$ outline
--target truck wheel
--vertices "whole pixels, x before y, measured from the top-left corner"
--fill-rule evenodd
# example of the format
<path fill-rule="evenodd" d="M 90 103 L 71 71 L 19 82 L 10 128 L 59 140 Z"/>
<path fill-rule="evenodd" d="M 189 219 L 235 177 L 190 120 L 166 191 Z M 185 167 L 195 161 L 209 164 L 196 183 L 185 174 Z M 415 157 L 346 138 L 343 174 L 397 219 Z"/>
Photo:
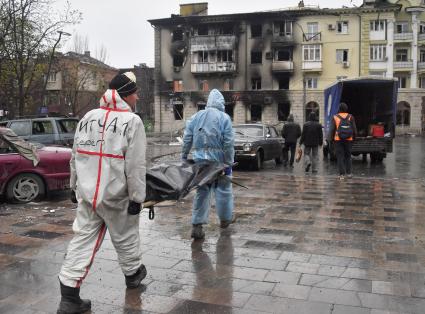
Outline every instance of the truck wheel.
<path fill-rule="evenodd" d="M 44 196 L 45 192 L 45 186 L 43 180 L 39 176 L 29 173 L 24 173 L 16 176 L 11 180 L 7 186 L 6 194 L 8 199 L 16 203 L 25 203 L 30 202 L 36 199 Z"/>
<path fill-rule="evenodd" d="M 254 159 L 253 169 L 258 171 L 259 170 L 262 168 L 262 163 L 263 163 L 260 151 L 258 151 L 257 150 L 256 155 Z"/>
<path fill-rule="evenodd" d="M 377 152 L 375 153 L 370 153 L 370 158 L 372 163 L 382 162 L 385 157 L 386 157 L 386 153 L 383 153 Z"/>

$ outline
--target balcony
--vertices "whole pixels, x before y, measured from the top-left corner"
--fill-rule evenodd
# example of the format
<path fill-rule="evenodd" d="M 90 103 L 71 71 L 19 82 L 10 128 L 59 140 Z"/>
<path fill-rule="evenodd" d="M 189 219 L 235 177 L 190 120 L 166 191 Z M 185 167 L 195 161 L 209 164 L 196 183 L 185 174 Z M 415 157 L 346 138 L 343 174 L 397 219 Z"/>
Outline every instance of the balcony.
<path fill-rule="evenodd" d="M 278 47 L 291 46 L 295 45 L 295 43 L 293 35 L 288 35 L 276 33 L 273 35 L 272 42 L 272 46 L 274 47 Z"/>
<path fill-rule="evenodd" d="M 235 72 L 236 70 L 236 63 L 234 62 L 215 62 L 211 63 L 192 63 L 191 66 L 191 72 L 194 73 L 218 73 Z"/>
<path fill-rule="evenodd" d="M 385 31 L 370 31 L 369 35 L 369 39 L 373 41 L 374 40 L 379 41 L 386 40 L 386 35 Z M 398 33 L 397 35 L 399 35 Z"/>
<path fill-rule="evenodd" d="M 197 36 L 191 38 L 191 51 L 200 51 L 217 50 L 215 49 L 222 50 L 233 50 L 236 45 L 236 35 L 212 35 L 210 36 Z"/>
<path fill-rule="evenodd" d="M 303 61 L 302 64 L 302 70 L 306 72 L 321 72 L 322 70 L 322 61 Z"/>
<path fill-rule="evenodd" d="M 273 61 L 272 64 L 272 72 L 277 72 L 275 73 L 282 72 L 293 72 L 294 68 L 293 65 L 293 61 Z"/>
<path fill-rule="evenodd" d="M 411 60 L 409 61 L 394 61 L 393 65 L 394 69 L 403 70 L 409 70 L 413 68 L 413 61 Z"/>
<path fill-rule="evenodd" d="M 394 40 L 397 41 L 409 41 L 413 40 L 413 33 L 409 32 L 411 33 L 394 33 Z"/>
<path fill-rule="evenodd" d="M 418 40 L 421 41 L 425 41 L 425 33 L 419 33 L 418 36 Z"/>
<path fill-rule="evenodd" d="M 307 33 L 303 34 L 303 41 L 308 42 L 320 42 L 321 40 L 321 32 L 317 32 L 313 33 Z"/>
<path fill-rule="evenodd" d="M 387 61 L 386 59 L 384 60 L 370 60 L 369 63 L 369 69 L 372 70 L 386 70 L 387 68 Z"/>
<path fill-rule="evenodd" d="M 418 62 L 418 69 L 421 70 L 425 70 L 425 62 Z"/>

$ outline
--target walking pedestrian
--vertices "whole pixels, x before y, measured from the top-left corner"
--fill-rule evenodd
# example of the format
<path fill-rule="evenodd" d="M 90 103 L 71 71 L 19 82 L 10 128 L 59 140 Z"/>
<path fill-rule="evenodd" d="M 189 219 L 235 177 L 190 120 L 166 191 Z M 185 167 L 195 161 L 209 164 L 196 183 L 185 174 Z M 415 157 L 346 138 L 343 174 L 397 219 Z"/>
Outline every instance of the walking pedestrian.
<path fill-rule="evenodd" d="M 308 173 L 311 167 L 313 173 L 317 173 L 318 159 L 318 147 L 323 145 L 323 128 L 321 124 L 317 120 L 315 112 L 310 112 L 307 122 L 303 126 L 302 134 L 300 140 L 300 145 L 304 144 L 304 152 L 305 168 L 305 172 Z"/>
<path fill-rule="evenodd" d="M 348 107 L 346 103 L 340 103 L 338 114 L 334 115 L 331 121 L 329 136 L 329 141 L 334 141 L 335 147 L 340 180 L 343 180 L 346 176 L 350 178 L 352 177 L 352 162 L 351 157 L 352 145 L 353 141 L 357 135 L 357 130 L 355 120 L 353 116 L 348 113 Z"/>
<path fill-rule="evenodd" d="M 224 96 L 217 89 L 213 89 L 209 95 L 205 110 L 201 110 L 191 117 L 187 123 L 183 136 L 182 159 L 186 160 L 191 149 L 193 148 L 192 156 L 195 162 L 202 162 L 209 161 L 222 163 L 226 164 L 225 175 L 232 176 L 232 165 L 234 161 L 234 134 L 230 117 L 224 112 L 225 106 Z M 233 197 L 231 181 L 220 176 L 216 183 L 199 187 L 196 192 L 193 202 L 192 219 L 192 230 L 191 237 L 195 239 L 203 239 L 205 236 L 202 225 L 208 223 L 208 219 L 211 202 L 211 194 L 215 193 L 215 205 L 221 228 L 227 228 L 232 221 L 233 215 Z"/>
<path fill-rule="evenodd" d="M 69 244 L 67 253 L 59 275 L 61 295 L 61 300 L 57 313 L 84 313 L 92 308 L 90 300 L 82 300 L 79 295 L 81 285 L 86 276 L 101 245 L 107 229 L 118 256 L 118 261 L 124 274 L 127 288 L 136 288 L 146 276 L 146 269 L 141 260 L 141 254 L 139 230 L 139 216 L 141 205 L 145 198 L 145 181 L 146 169 L 145 165 L 146 139 L 143 121 L 132 112 L 138 99 L 135 74 L 128 72 L 115 76 L 110 83 L 109 87 L 100 100 L 100 107 L 89 111 L 80 121 L 75 133 L 74 144 L 70 163 L 71 173 L 70 185 L 72 190 L 71 195 L 74 202 L 78 202 L 76 217 L 73 224 L 74 237 Z"/>
<path fill-rule="evenodd" d="M 284 166 L 286 167 L 288 164 L 288 157 L 289 150 L 291 154 L 289 162 L 290 167 L 293 167 L 294 160 L 295 156 L 295 152 L 298 138 L 301 136 L 301 128 L 299 124 L 294 122 L 294 118 L 292 114 L 289 114 L 287 121 L 284 125 L 282 129 L 282 136 L 285 140 L 283 157 L 284 159 Z"/>

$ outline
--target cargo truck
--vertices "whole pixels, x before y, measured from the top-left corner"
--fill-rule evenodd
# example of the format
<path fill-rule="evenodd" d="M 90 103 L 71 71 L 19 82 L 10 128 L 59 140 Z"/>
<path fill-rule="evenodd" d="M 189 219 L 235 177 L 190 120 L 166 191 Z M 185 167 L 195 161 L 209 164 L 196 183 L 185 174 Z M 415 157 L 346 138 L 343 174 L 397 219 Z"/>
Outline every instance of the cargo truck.
<path fill-rule="evenodd" d="M 354 116 L 358 133 L 353 143 L 352 152 L 353 156 L 362 155 L 365 162 L 368 154 L 372 162 L 380 162 L 385 158 L 387 153 L 393 152 L 393 139 L 395 135 L 397 97 L 398 85 L 397 79 L 391 78 L 361 77 L 354 79 L 347 79 L 339 80 L 324 90 L 324 121 L 325 143 L 323 148 L 323 152 L 325 157 L 329 156 L 331 160 L 336 160 L 334 141 L 329 139 L 329 130 L 333 117 L 338 111 L 340 102 L 347 103 L 349 109 L 348 112 Z"/>

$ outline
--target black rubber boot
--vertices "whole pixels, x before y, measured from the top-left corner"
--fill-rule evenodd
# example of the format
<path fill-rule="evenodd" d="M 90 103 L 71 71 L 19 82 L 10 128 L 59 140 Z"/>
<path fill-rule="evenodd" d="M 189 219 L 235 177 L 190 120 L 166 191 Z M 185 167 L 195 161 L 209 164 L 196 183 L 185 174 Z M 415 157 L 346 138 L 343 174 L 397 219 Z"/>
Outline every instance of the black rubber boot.
<path fill-rule="evenodd" d="M 91 310 L 91 300 L 84 300 L 79 297 L 80 288 L 74 288 L 63 285 L 60 281 L 61 299 L 58 310 L 57 309 L 57 314 L 82 314 L 87 312 Z"/>
<path fill-rule="evenodd" d="M 142 280 L 146 277 L 147 273 L 146 267 L 142 264 L 141 265 L 135 274 L 129 276 L 125 276 L 125 279 L 127 288 L 131 289 L 139 287 Z"/>
<path fill-rule="evenodd" d="M 205 235 L 204 230 L 203 232 L 202 224 L 193 224 L 191 235 L 191 237 L 195 239 L 196 240 L 200 239 L 204 239 Z"/>

